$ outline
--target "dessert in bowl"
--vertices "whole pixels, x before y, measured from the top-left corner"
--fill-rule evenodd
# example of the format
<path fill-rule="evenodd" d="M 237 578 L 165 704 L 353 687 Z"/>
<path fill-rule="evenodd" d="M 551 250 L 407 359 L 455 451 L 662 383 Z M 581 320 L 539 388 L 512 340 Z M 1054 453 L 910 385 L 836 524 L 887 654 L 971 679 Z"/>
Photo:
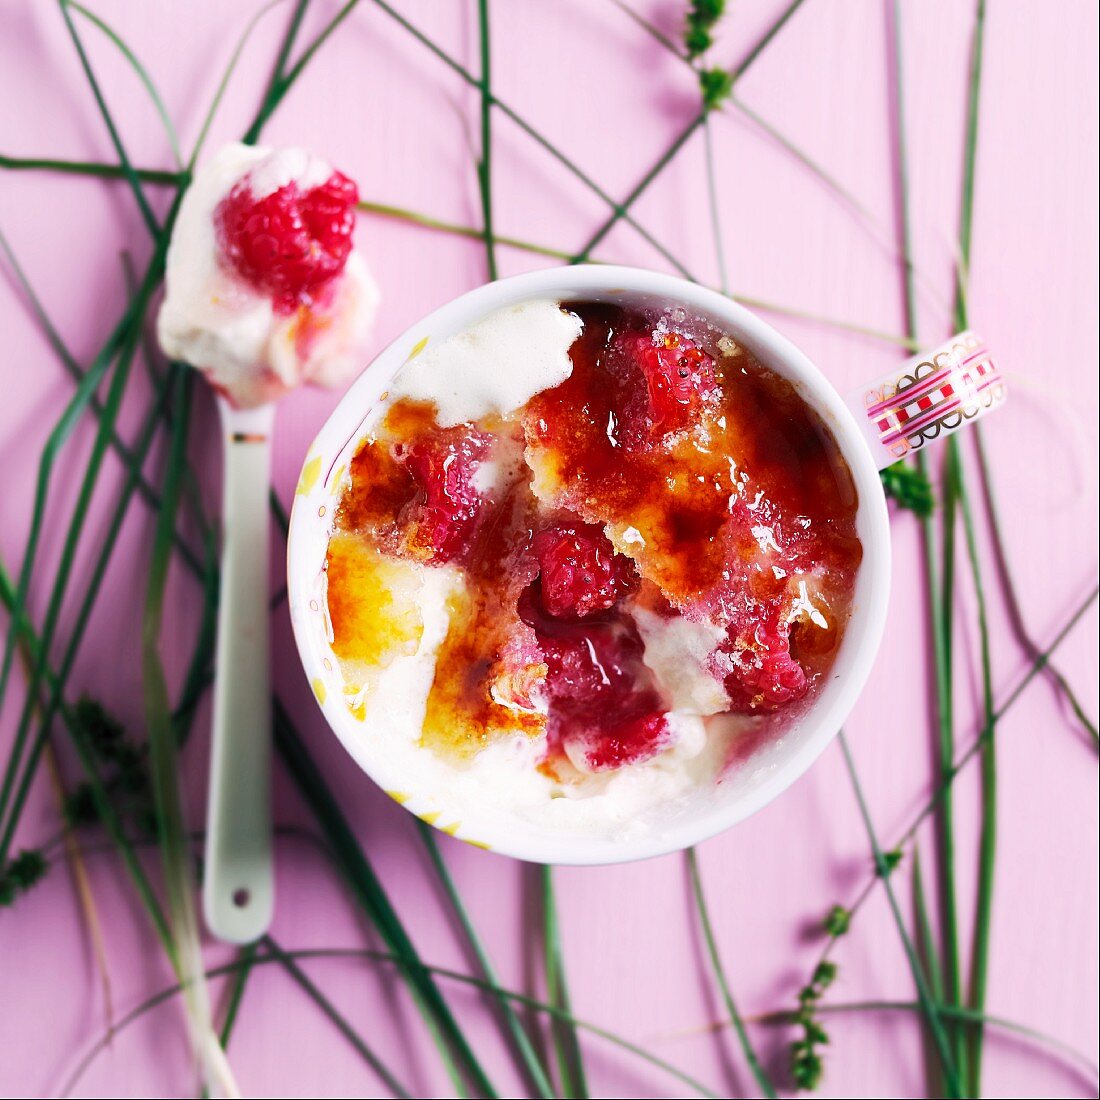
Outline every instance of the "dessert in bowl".
<path fill-rule="evenodd" d="M 886 512 L 874 462 L 844 404 L 813 366 L 779 335 L 729 299 L 676 279 L 626 268 L 590 267 L 543 272 L 489 285 L 446 305 L 388 348 L 349 390 L 307 457 L 292 518 L 288 565 L 292 619 L 305 666 L 327 719 L 356 759 L 386 791 L 424 819 L 463 839 L 527 859 L 585 864 L 630 859 L 683 847 L 743 818 L 795 779 L 834 735 L 865 680 L 881 632 L 889 578 Z"/>

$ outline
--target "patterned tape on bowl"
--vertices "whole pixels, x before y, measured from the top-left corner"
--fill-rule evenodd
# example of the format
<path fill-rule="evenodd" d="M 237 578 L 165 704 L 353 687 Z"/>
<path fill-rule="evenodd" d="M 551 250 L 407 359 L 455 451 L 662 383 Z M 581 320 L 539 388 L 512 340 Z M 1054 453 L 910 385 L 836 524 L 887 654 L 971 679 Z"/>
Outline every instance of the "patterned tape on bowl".
<path fill-rule="evenodd" d="M 848 395 L 847 400 L 881 469 L 998 408 L 1006 398 L 1006 384 L 989 349 L 978 335 L 966 330 L 928 352 L 912 358 L 886 376 Z"/>

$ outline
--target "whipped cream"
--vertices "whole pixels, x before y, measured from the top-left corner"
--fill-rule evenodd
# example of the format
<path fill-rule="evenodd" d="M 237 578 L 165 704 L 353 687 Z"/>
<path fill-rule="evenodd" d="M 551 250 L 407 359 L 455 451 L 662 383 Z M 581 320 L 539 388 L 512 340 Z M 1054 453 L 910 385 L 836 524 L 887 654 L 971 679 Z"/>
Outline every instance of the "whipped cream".
<path fill-rule="evenodd" d="M 491 314 L 434 348 L 428 348 L 404 367 L 390 388 L 391 400 L 404 398 L 435 403 L 437 410 L 436 419 L 442 427 L 449 427 L 494 414 L 505 415 L 519 409 L 538 393 L 562 383 L 572 372 L 569 349 L 582 330 L 582 321 L 552 300 L 532 300 Z"/>
<path fill-rule="evenodd" d="M 199 168 L 182 201 L 168 251 L 165 278 L 166 296 L 158 317 L 158 337 L 165 354 L 202 370 L 214 387 L 239 409 L 270 403 L 304 382 L 332 387 L 345 381 L 364 365 L 362 351 L 376 312 L 379 292 L 362 256 L 353 248 L 342 273 L 328 286 L 322 301 L 285 315 L 275 311 L 271 296 L 252 287 L 221 261 L 214 216 L 218 205 L 244 176 L 251 174 L 250 187 L 259 199 L 292 182 L 307 191 L 326 181 L 334 170 L 327 162 L 299 148 L 277 150 L 234 143 L 224 147 Z"/>
<path fill-rule="evenodd" d="M 408 589 L 423 628 L 417 649 L 366 669 L 341 662 L 349 705 L 362 717 L 362 736 L 377 747 L 385 745 L 386 774 L 401 792 L 415 792 L 418 802 L 446 806 L 448 815 L 461 817 L 490 802 L 503 812 L 546 828 L 619 838 L 652 833 L 668 811 L 719 776 L 733 740 L 758 720 L 720 714 L 730 702 L 721 684 L 704 666 L 723 634 L 719 627 L 634 609 L 644 646 L 644 658 L 669 706 L 670 745 L 653 757 L 603 772 L 583 771 L 583 759 L 568 783 L 540 771 L 547 739 L 522 730 L 496 737 L 466 759 L 442 754 L 422 744 L 421 732 L 438 653 L 449 627 L 448 605 L 467 583 L 462 569 L 409 562 L 403 566 L 423 579 Z M 435 403 L 438 423 L 446 427 L 492 415 L 509 416 L 537 394 L 566 380 L 573 369 L 568 350 L 581 332 L 583 322 L 552 300 L 534 300 L 494 313 L 408 362 L 390 384 L 386 400 L 369 423 L 376 425 L 390 405 L 405 398 Z M 485 461 L 475 476 L 480 490 L 510 481 L 522 454 Z"/>

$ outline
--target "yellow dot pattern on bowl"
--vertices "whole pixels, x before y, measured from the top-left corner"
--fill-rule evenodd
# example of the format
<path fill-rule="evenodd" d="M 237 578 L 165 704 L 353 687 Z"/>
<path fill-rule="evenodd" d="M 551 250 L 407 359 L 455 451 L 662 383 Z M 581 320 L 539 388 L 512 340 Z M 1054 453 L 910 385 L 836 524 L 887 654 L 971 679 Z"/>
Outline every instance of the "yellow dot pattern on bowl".
<path fill-rule="evenodd" d="M 322 456 L 317 455 L 306 462 L 301 473 L 296 490 L 297 495 L 305 495 L 312 491 L 320 476 L 322 465 Z"/>
<path fill-rule="evenodd" d="M 319 704 L 323 705 L 327 696 L 327 690 L 323 681 L 319 678 L 313 678 L 311 685 L 313 692 Z"/>
<path fill-rule="evenodd" d="M 429 342 L 429 338 L 425 336 L 414 345 L 408 356 L 407 361 L 410 361 L 418 356 L 422 352 Z"/>

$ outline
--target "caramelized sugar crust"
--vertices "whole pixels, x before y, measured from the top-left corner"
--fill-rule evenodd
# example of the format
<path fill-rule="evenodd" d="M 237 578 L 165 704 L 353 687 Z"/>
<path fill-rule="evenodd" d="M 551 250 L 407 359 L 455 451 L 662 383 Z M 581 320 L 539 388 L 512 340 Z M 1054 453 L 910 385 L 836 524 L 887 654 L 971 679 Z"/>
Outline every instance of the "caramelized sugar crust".
<path fill-rule="evenodd" d="M 830 429 L 789 383 L 725 337 L 693 321 L 588 303 L 572 303 L 585 327 L 571 350 L 572 376 L 506 419 L 441 429 L 430 404 L 397 401 L 356 452 L 337 514 L 328 560 L 328 605 L 336 655 L 346 662 L 384 663 L 414 644 L 416 616 L 392 624 L 376 593 L 386 591 L 387 560 L 393 558 L 451 571 L 450 626 L 439 650 L 423 730 L 424 743 L 440 752 L 466 756 L 504 733 L 548 734 L 544 769 L 560 778 L 643 759 L 668 744 L 667 701 L 639 658 L 641 642 L 630 609 L 635 606 L 719 626 L 725 637 L 708 660 L 708 671 L 725 687 L 731 712 L 770 714 L 805 696 L 830 667 L 844 628 L 862 548 L 855 531 L 857 491 Z M 540 562 L 554 561 L 554 600 L 540 597 Z M 355 556 L 347 548 L 357 541 L 372 552 Z M 578 585 L 572 612 L 569 584 Z"/>

